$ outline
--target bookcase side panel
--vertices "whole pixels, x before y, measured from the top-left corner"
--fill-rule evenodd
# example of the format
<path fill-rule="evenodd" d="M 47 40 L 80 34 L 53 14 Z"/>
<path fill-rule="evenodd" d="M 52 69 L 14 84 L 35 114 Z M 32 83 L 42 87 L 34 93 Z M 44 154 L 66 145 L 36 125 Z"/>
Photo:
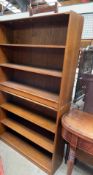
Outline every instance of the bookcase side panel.
<path fill-rule="evenodd" d="M 61 123 L 61 118 L 64 114 L 68 112 L 70 108 L 70 104 L 68 104 L 64 106 L 58 111 L 57 115 L 56 128 L 55 136 L 54 145 L 55 145 L 54 150 L 52 161 L 52 171 L 51 175 L 55 172 L 62 162 L 63 157 L 64 153 L 64 142 L 61 136 L 61 128 L 62 130 Z"/>
<path fill-rule="evenodd" d="M 60 106 L 62 106 L 70 102 L 71 102 L 72 93 L 74 80 L 76 68 L 78 61 L 79 52 L 81 39 L 81 36 L 83 24 L 83 17 L 73 12 L 71 12 L 70 15 L 68 30 L 67 39 L 65 54 L 64 58 L 63 71 L 63 76 L 61 84 L 60 93 L 59 107 Z"/>
<path fill-rule="evenodd" d="M 61 117 L 66 113 L 69 111 L 70 107 L 71 96 L 72 92 L 74 79 L 76 66 L 77 65 L 79 49 L 80 44 L 80 40 L 82 29 L 83 20 L 81 16 L 80 16 L 75 13 L 71 12 L 70 15 L 69 24 L 68 26 L 67 39 L 65 53 L 63 67 L 63 74 L 61 82 L 60 94 L 59 99 L 59 111 L 57 117 L 56 129 L 55 140 L 55 150 L 53 155 L 52 166 L 53 173 L 55 172 L 58 167 L 61 163 L 62 159 L 62 155 L 64 154 L 64 142 L 61 137 Z M 72 38 L 73 36 L 73 40 Z"/>

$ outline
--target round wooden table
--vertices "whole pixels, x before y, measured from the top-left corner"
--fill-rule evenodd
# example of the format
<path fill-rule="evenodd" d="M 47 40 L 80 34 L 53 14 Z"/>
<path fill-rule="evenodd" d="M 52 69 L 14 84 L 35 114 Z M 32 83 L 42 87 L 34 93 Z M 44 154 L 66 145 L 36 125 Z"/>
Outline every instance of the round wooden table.
<path fill-rule="evenodd" d="M 62 118 L 62 137 L 70 144 L 70 148 L 69 157 L 67 165 L 68 166 L 67 171 L 67 175 L 71 175 L 72 173 L 74 162 L 76 155 L 76 150 L 78 149 L 82 150 L 86 153 L 93 156 L 93 115 L 90 114 L 85 112 L 73 109 L 74 110 L 72 110 Z"/>

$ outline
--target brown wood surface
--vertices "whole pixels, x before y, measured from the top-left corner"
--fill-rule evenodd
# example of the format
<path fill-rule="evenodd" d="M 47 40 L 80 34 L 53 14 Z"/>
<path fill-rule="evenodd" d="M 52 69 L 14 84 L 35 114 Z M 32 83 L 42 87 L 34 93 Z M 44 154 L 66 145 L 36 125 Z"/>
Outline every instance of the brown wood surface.
<path fill-rule="evenodd" d="M 40 44 L 42 45 L 38 44 L 39 45 L 35 44 L 23 44 L 19 43 L 21 44 L 0 44 L 1 47 L 20 47 L 27 48 L 25 47 L 30 48 L 44 48 L 53 49 L 51 48 L 56 49 L 62 49 L 63 48 L 64 50 L 65 46 L 66 45 L 48 45 Z"/>
<path fill-rule="evenodd" d="M 60 110 L 59 112 L 58 110 L 57 117 L 56 131 L 55 134 L 54 147 L 54 151 L 52 165 L 52 173 L 54 173 L 55 172 L 57 168 L 60 164 L 62 161 L 62 159 L 64 155 L 64 150 L 63 152 L 64 148 L 64 142 L 60 134 L 61 132 L 61 127 L 62 129 L 61 124 L 61 118 L 64 114 L 68 112 L 70 108 L 70 104 L 67 104 L 63 106 Z"/>
<path fill-rule="evenodd" d="M 21 99 L 25 100 L 25 102 L 30 102 L 34 104 L 34 105 L 38 105 L 47 109 L 47 112 L 49 109 L 52 110 L 52 114 L 54 112 L 57 112 L 57 109 L 51 107 L 38 102 L 30 99 L 28 98 L 26 98 L 22 96 L 9 92 L 7 90 L 5 92 L 5 90 L 0 92 L 5 93 L 11 95 L 13 97 L 17 97 Z M 5 103 L 5 100 L 1 102 L 1 104 Z"/>
<path fill-rule="evenodd" d="M 11 68 L 12 69 L 24 71 L 31 72 L 38 74 L 49 75 L 50 76 L 57 77 L 61 78 L 62 77 L 62 73 L 59 71 L 57 71 L 53 70 L 55 71 L 51 70 L 43 69 L 32 67 L 27 66 L 23 66 L 15 64 L 11 64 L 7 63 L 7 65 L 5 62 L 4 64 L 0 64 L 0 67 Z"/>
<path fill-rule="evenodd" d="M 10 48 L 12 47 L 2 47 L 1 59 L 0 62 L 2 63 L 4 63 L 8 62 L 6 63 L 16 64 L 22 66 L 29 66 L 38 68 L 47 69 L 55 71 L 59 71 L 61 72 L 63 67 L 64 53 L 64 49 L 57 49 L 53 48 L 53 49 L 33 47 L 34 48 L 30 47 L 13 47 L 13 49 Z M 5 58 L 5 59 L 2 58 L 6 57 Z"/>
<path fill-rule="evenodd" d="M 69 129 L 69 133 L 70 132 L 78 136 L 78 137 L 83 138 L 93 143 L 93 115 L 88 113 L 77 110 L 72 110 L 67 116 L 63 117 L 63 121 L 62 123 L 65 128 Z"/>
<path fill-rule="evenodd" d="M 20 24 L 23 25 L 27 24 L 26 25 L 33 23 L 40 22 L 41 20 L 42 24 L 44 22 L 51 22 L 49 21 L 54 22 L 55 22 L 55 19 L 57 23 L 58 22 L 64 23 L 64 20 L 66 23 L 71 12 L 67 12 L 65 13 L 59 13 L 55 14 L 55 13 L 47 15 L 36 16 L 28 17 L 21 18 L 17 19 L 18 18 L 14 19 L 10 19 L 6 20 L 2 21 L 4 20 L 0 21 L 0 22 L 3 28 L 3 25 L 7 25 L 5 26 L 10 27 L 12 28 L 13 26 L 18 28 L 19 25 L 20 27 Z M 15 23 L 17 26 L 14 26 Z"/>
<path fill-rule="evenodd" d="M 83 18 L 79 15 L 73 12 L 71 12 L 64 14 L 54 14 L 42 16 L 35 16 L 27 18 L 21 19 L 2 21 L 0 23 L 0 78 L 0 88 L 2 96 L 0 103 L 1 107 L 0 120 L 1 121 L 0 128 L 1 138 L 25 155 L 31 160 L 44 170 L 50 175 L 53 175 L 56 170 L 62 161 L 64 150 L 64 143 L 61 137 L 61 118 L 64 113 L 68 112 L 70 105 L 76 65 L 78 57 L 78 53 L 80 45 L 80 40 L 82 28 Z M 28 144 L 28 140 L 30 140 L 30 145 Z M 32 127 L 29 130 L 29 125 Z"/>
<path fill-rule="evenodd" d="M 86 155 L 87 153 L 90 157 L 93 156 L 93 115 L 90 114 L 85 112 L 73 109 L 74 110 L 72 110 L 62 118 L 62 136 L 70 145 L 70 151 L 71 149 L 73 150 L 73 154 L 71 156 L 71 151 L 69 154 L 68 165 L 67 175 L 71 175 L 72 173 L 74 162 L 75 157 L 80 158 L 81 160 L 81 161 L 85 159 L 83 158 L 87 156 Z M 85 155 L 83 154 L 80 155 L 80 151 L 82 153 L 82 151 L 85 152 Z M 90 161 L 88 160 L 89 164 L 91 161 L 90 159 Z M 70 158 L 71 157 L 71 160 Z M 92 161 L 93 163 L 93 160 Z M 84 155 L 84 157 L 83 156 Z"/>
<path fill-rule="evenodd" d="M 33 142 L 44 148 L 50 152 L 53 153 L 53 149 L 54 151 L 53 146 L 53 142 L 49 139 L 38 133 L 31 129 L 29 129 L 21 124 L 17 122 L 16 122 L 11 119 L 5 118 L 7 119 L 4 119 L 0 122 L 9 128 L 13 130 L 22 135 Z"/>
<path fill-rule="evenodd" d="M 8 82 L 1 83 L 0 86 L 0 90 L 5 91 L 7 91 L 21 96 L 25 97 L 29 99 L 31 99 L 44 104 L 48 106 L 48 105 L 52 107 L 57 108 L 58 104 L 57 106 L 58 96 L 55 94 L 51 93 L 37 89 L 32 87 L 32 89 L 30 86 L 30 88 L 26 86 L 18 84 L 19 83 L 13 83 L 8 81 Z"/>
<path fill-rule="evenodd" d="M 71 13 L 68 26 L 68 31 L 66 43 L 66 48 L 64 58 L 64 62 L 63 66 L 64 68 L 63 77 L 60 90 L 60 104 L 63 105 L 69 102 L 70 101 L 71 101 L 72 96 L 71 96 L 73 88 L 74 80 L 75 76 L 76 68 L 78 61 L 79 52 L 80 46 L 80 40 L 82 32 L 83 22 L 83 17 L 78 14 L 77 16 L 74 12 L 71 12 Z M 75 39 L 72 39 L 73 38 Z"/>
<path fill-rule="evenodd" d="M 80 149 L 77 149 L 76 151 L 76 155 L 77 159 L 83 162 L 84 162 L 84 164 L 88 165 L 92 165 L 93 167 L 93 155 L 91 155 Z"/>
<path fill-rule="evenodd" d="M 36 114 L 27 110 L 23 108 L 18 106 L 19 105 L 15 105 L 11 103 L 5 103 L 1 105 L 0 106 L 1 108 L 14 114 L 17 115 L 17 116 L 27 120 L 43 128 L 44 128 L 49 131 L 53 133 L 55 133 L 56 125 L 56 123 L 52 120 L 50 119 L 49 121 L 49 118 L 45 118 L 45 117 L 38 114 Z"/>
<path fill-rule="evenodd" d="M 12 146 L 14 148 L 20 152 L 30 160 L 45 171 L 45 172 L 50 173 L 51 171 L 51 157 L 48 156 L 48 153 L 47 155 L 45 154 L 41 151 L 35 148 L 35 146 L 31 146 L 31 144 L 29 144 L 23 140 L 22 140 L 11 133 L 9 132 L 4 132 L 0 137 L 0 138 L 8 144 Z"/>

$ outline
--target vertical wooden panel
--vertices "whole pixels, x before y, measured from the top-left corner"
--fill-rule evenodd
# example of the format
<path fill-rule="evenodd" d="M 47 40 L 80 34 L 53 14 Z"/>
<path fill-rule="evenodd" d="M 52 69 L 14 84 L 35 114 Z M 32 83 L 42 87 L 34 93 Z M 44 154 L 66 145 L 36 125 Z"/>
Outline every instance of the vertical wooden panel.
<path fill-rule="evenodd" d="M 60 90 L 60 105 L 63 105 L 71 101 L 73 86 L 75 74 L 77 64 L 78 60 L 80 45 L 81 39 L 80 41 L 82 31 L 83 21 L 83 17 L 73 12 L 70 13 L 70 18 L 69 22 L 67 38 L 66 45 L 65 55 L 64 58 L 63 73 L 63 77 Z"/>

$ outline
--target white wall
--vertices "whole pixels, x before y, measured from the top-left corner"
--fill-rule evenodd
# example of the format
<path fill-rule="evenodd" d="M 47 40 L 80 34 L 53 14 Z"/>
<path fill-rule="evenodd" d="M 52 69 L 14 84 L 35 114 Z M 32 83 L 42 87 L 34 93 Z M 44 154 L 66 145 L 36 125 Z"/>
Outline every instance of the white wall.
<path fill-rule="evenodd" d="M 83 28 L 82 39 L 93 39 L 93 13 L 91 14 L 83 14 L 84 18 L 84 24 Z"/>

